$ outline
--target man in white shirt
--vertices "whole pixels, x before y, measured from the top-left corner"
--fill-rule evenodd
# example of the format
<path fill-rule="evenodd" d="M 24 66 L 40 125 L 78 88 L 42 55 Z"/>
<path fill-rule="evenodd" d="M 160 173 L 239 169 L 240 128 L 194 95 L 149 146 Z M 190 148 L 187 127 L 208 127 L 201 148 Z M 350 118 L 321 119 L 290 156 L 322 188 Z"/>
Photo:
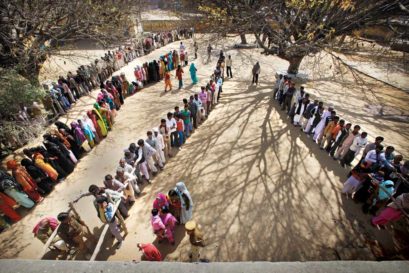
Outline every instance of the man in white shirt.
<path fill-rule="evenodd" d="M 228 57 L 226 61 L 227 77 L 233 78 L 232 71 L 231 72 L 232 62 L 231 55 L 228 55 Z"/>
<path fill-rule="evenodd" d="M 355 137 L 355 138 L 347 153 L 345 155 L 341 160 L 340 163 L 343 168 L 345 165 L 346 164 L 350 166 L 350 165 L 353 160 L 359 153 L 366 145 L 368 141 L 367 138 L 367 134 L 366 132 L 362 132 L 360 136 Z"/>
<path fill-rule="evenodd" d="M 158 171 L 155 165 L 153 160 L 153 156 L 156 154 L 156 150 L 153 148 L 147 143 L 142 139 L 139 139 L 137 143 L 139 148 L 138 151 L 138 158 L 136 159 L 136 163 L 137 163 L 143 158 L 145 158 L 145 161 L 147 162 L 149 169 L 154 173 L 152 174 L 156 174 Z"/>
<path fill-rule="evenodd" d="M 162 164 L 164 164 L 166 163 L 165 152 L 164 154 L 165 144 L 164 139 L 162 135 L 159 132 L 158 128 L 154 128 L 152 129 L 154 133 L 154 137 L 157 141 L 157 146 L 155 147 L 158 154 L 162 162 Z"/>
<path fill-rule="evenodd" d="M 127 163 L 126 163 L 125 159 L 120 159 L 119 164 L 119 166 L 117 170 L 120 168 L 124 171 L 126 177 L 130 178 L 129 177 L 134 176 L 135 180 L 136 181 L 131 181 L 134 183 L 131 183 L 131 184 L 133 188 L 136 193 L 140 192 L 139 188 L 137 184 L 140 180 L 138 176 L 138 174 L 136 174 L 136 170 L 133 167 L 133 166 Z"/>
<path fill-rule="evenodd" d="M 395 169 L 391 163 L 386 159 L 384 151 L 383 152 L 384 146 L 380 144 L 376 146 L 377 147 L 373 150 L 370 150 L 366 155 L 364 160 L 365 162 L 369 162 L 371 163 L 371 167 L 375 168 L 380 167 L 385 167 L 385 166 L 391 169 Z"/>
<path fill-rule="evenodd" d="M 178 137 L 176 120 L 173 118 L 173 114 L 170 112 L 167 114 L 166 125 L 170 130 L 170 133 L 171 147 L 176 147 L 178 143 Z"/>
<path fill-rule="evenodd" d="M 157 163 L 161 169 L 163 168 L 163 164 L 157 148 L 159 144 L 157 138 L 154 138 L 153 135 L 152 131 L 148 131 L 147 134 L 147 139 L 144 141 L 147 143 L 153 148 L 157 151 L 156 152 L 153 156 L 153 158 Z"/>

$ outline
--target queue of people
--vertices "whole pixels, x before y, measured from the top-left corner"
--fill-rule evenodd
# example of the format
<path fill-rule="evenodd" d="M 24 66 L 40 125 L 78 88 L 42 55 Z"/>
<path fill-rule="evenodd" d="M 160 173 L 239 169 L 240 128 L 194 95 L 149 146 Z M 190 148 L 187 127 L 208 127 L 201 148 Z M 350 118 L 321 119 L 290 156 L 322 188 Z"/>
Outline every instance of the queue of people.
<path fill-rule="evenodd" d="M 205 119 L 216 105 L 220 94 L 221 85 L 217 86 L 214 81 L 221 83 L 219 79 L 220 75 L 213 75 L 209 83 L 201 88 L 201 92 L 183 100 L 183 111 L 177 105 L 174 112 L 168 112 L 166 119 L 162 119 L 159 126 L 147 132 L 147 139 L 139 139 L 136 144 L 132 143 L 124 151 L 124 156 L 120 160 L 114 175 L 108 174 L 104 177 L 103 186 L 91 185 L 86 193 L 79 196 L 73 203 L 86 196 L 94 196 L 93 203 L 98 216 L 102 223 L 108 224 L 110 231 L 117 241 L 116 248 L 120 248 L 127 233 L 127 229 L 123 220 L 129 217 L 129 210 L 141 192 L 141 188 L 145 182 L 150 183 L 153 176 L 163 169 L 167 161 Z M 95 117 L 74 124 L 71 128 L 60 122 L 55 123 L 58 129 L 54 129 L 48 134 L 44 136 L 46 148 L 40 147 L 24 151 L 27 157 L 24 162 L 34 159 L 30 164 L 23 163 L 31 169 L 41 173 L 51 189 L 54 184 L 65 176 L 52 167 L 54 166 L 71 172 L 81 155 L 104 138 L 104 134 L 98 135 L 98 132 L 105 133 L 113 127 L 109 120 L 112 110 L 118 110 L 121 102 L 107 98 L 107 91 L 102 90 L 94 109 Z M 160 242 L 167 240 L 171 244 L 175 244 L 174 235 L 175 229 L 178 224 L 186 224 L 186 231 L 192 239 L 192 259 L 199 259 L 199 248 L 204 246 L 202 234 L 198 225 L 192 220 L 193 200 L 184 182 L 178 182 L 175 188 L 170 190 L 167 195 L 158 193 L 153 203 L 151 223 L 155 234 Z M 89 256 L 92 249 L 89 245 L 94 243 L 94 237 L 79 216 L 71 212 L 62 212 L 56 217 L 46 217 L 40 220 L 33 229 L 34 236 L 45 243 L 59 224 L 57 235 L 51 244 L 53 248 L 73 254 L 79 251 L 84 252 Z M 138 244 L 138 248 L 143 252 L 146 259 L 151 260 L 161 260 L 160 252 L 151 244 Z M 35 199 L 39 202 L 32 194 L 33 189 L 27 188 L 25 197 L 29 200 Z M 55 160 L 49 156 L 47 148 L 54 152 Z M 89 147 L 83 145 L 75 142 L 79 139 L 87 143 Z M 101 137 L 100 139 L 87 138 L 87 135 Z M 108 83 L 104 83 L 107 88 L 116 88 Z M 106 109 L 105 114 L 101 115 L 100 108 Z M 36 162 L 38 156 L 44 161 Z M 86 123 L 88 131 L 83 131 Z M 95 129 L 90 128 L 91 122 Z M 56 149 L 62 153 L 57 154 Z M 44 159 L 44 154 L 48 157 Z"/>
<path fill-rule="evenodd" d="M 281 111 L 286 111 L 290 123 L 299 128 L 326 153 L 335 160 L 339 161 L 342 167 L 347 165 L 352 167 L 341 193 L 353 198 L 357 202 L 362 203 L 362 211 L 374 215 L 371 221 L 372 225 L 383 226 L 398 219 L 404 215 L 409 216 L 406 212 L 409 208 L 409 160 L 404 161 L 402 155 L 396 154 L 393 146 L 383 146 L 384 137 L 378 135 L 373 142 L 369 142 L 367 132 L 361 130 L 361 126 L 350 123 L 338 116 L 332 105 L 325 107 L 324 102 L 317 100 L 310 100 L 310 96 L 301 85 L 297 91 L 294 83 L 290 77 L 282 75 L 277 76 L 273 97 L 281 107 Z M 354 159 L 359 157 L 362 150 L 362 155 L 355 166 L 352 165 Z M 380 209 L 380 214 L 375 216 Z"/>
<path fill-rule="evenodd" d="M 11 174 L 1 169 L 0 194 L 1 211 L 7 218 L 2 220 L 2 226 L 7 227 L 9 223 L 18 222 L 22 217 L 14 210 L 20 206 L 29 209 L 37 203 L 42 201 L 45 196 L 51 192 L 55 184 L 65 179 L 74 169 L 78 161 L 104 139 L 113 128 L 117 112 L 125 102 L 125 98 L 134 94 L 147 84 L 156 82 L 160 80 L 159 71 L 154 69 L 143 71 L 144 78 L 139 82 L 137 76 L 135 80 L 130 83 L 123 72 L 118 76 L 112 76 L 110 80 L 106 80 L 115 70 L 126 64 L 139 54 L 129 54 L 122 48 L 115 52 L 108 51 L 103 60 L 108 63 L 96 74 L 89 73 L 84 66 L 80 67 L 76 76 L 69 72 L 66 78 L 60 77 L 58 84 L 54 83 L 49 93 L 55 95 L 54 109 L 62 109 L 61 114 L 65 113 L 80 96 L 87 94 L 94 88 L 99 87 L 101 88 L 93 108 L 76 121 L 71 122 L 70 126 L 60 121 L 55 122 L 55 128 L 50 129 L 43 137 L 43 145 L 23 150 L 25 157 L 20 163 L 12 159 L 6 164 Z M 163 69 L 168 72 L 175 67 L 170 66 Z M 150 67 L 157 61 L 149 62 Z M 180 47 L 184 51 L 183 41 Z M 145 68 L 149 67 L 145 64 Z"/>

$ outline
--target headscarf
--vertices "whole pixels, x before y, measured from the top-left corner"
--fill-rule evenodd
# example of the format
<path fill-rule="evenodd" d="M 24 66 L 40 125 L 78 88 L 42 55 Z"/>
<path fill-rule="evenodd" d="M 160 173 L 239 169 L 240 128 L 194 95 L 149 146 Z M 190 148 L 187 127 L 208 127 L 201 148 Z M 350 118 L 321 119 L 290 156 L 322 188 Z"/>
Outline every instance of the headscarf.
<path fill-rule="evenodd" d="M 191 73 L 195 73 L 196 72 L 196 68 L 194 64 L 195 63 L 191 63 L 189 70 Z"/>
<path fill-rule="evenodd" d="M 190 194 L 184 182 L 182 181 L 181 181 L 176 184 L 176 190 L 181 198 L 182 200 L 182 194 L 184 194 L 188 197 L 190 202 L 190 206 L 193 206 L 193 202 Z"/>
<path fill-rule="evenodd" d="M 16 160 L 9 160 L 9 162 L 8 160 L 6 164 L 7 168 L 8 169 L 12 170 L 16 169 L 18 165 Z"/>
<path fill-rule="evenodd" d="M 165 194 L 161 193 L 158 193 L 154 201 L 153 206 L 155 208 L 159 210 L 163 207 L 165 206 L 168 207 L 169 205 L 168 201 Z"/>
<path fill-rule="evenodd" d="M 13 188 L 19 189 L 20 187 L 19 185 L 11 175 L 9 175 L 6 171 L 0 170 L 0 191 L 4 192 L 5 190 Z"/>
<path fill-rule="evenodd" d="M 74 132 L 77 142 L 77 144 L 82 145 L 83 142 L 86 141 L 86 138 L 78 123 L 74 121 L 74 122 L 71 123 L 72 131 Z"/>
<path fill-rule="evenodd" d="M 58 129 L 64 129 L 67 133 L 71 133 L 71 129 L 64 123 L 59 121 L 56 121 L 55 124 L 56 125 Z"/>
<path fill-rule="evenodd" d="M 34 227 L 32 233 L 33 231 L 35 237 L 37 235 L 39 230 L 42 229 L 46 228 L 46 227 L 48 223 L 50 227 L 53 232 L 57 227 L 59 224 L 57 219 L 53 217 L 49 216 L 49 217 L 42 218 Z"/>

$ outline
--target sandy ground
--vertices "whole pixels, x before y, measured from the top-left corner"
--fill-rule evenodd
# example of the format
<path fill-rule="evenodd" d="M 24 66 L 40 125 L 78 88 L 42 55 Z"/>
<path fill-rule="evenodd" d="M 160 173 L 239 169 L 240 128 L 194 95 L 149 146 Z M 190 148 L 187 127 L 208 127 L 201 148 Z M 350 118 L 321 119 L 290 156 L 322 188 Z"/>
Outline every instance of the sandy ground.
<path fill-rule="evenodd" d="M 389 238 L 389 231 L 377 231 L 369 226 L 369 216 L 362 215 L 360 207 L 340 196 L 340 188 L 347 172 L 317 148 L 312 141 L 287 122 L 287 118 L 271 98 L 274 72 L 285 70 L 287 63 L 275 57 L 261 55 L 255 50 L 234 50 L 229 42 L 223 50 L 232 55 L 234 79 L 226 81 L 221 101 L 209 118 L 193 135 L 159 175 L 153 180 L 153 184 L 145 187 L 143 196 L 137 199 L 126 222 L 130 232 L 120 250 L 112 249 L 112 240 L 109 235 L 97 260 L 141 260 L 136 247 L 137 242 L 156 242 L 149 223 L 151 205 L 156 193 L 169 191 L 178 181 L 185 181 L 195 202 L 194 217 L 202 224 L 208 244 L 201 254 L 212 261 L 227 261 L 258 260 L 279 261 L 334 260 L 340 258 L 339 249 L 355 248 L 359 250 L 356 258 L 368 260 L 374 258 L 366 247 L 362 233 Z M 200 85 L 192 86 L 186 72 L 185 89 L 163 94 L 163 83 L 152 85 L 127 99 L 116 120 L 115 128 L 104 141 L 90 152 L 78 165 L 74 173 L 63 182 L 40 204 L 30 211 L 25 218 L 0 235 L 1 258 L 37 258 L 42 244 L 32 236 L 31 229 L 41 216 L 56 215 L 67 208 L 67 203 L 86 190 L 90 184 L 102 184 L 103 175 L 114 171 L 125 147 L 145 136 L 145 132 L 158 125 L 160 118 L 177 105 L 181 105 L 182 99 L 198 91 Z M 385 135 L 387 144 L 392 144 L 405 155 L 409 155 L 408 136 L 408 124 L 390 120 L 375 115 L 366 109 L 368 104 L 393 106 L 408 114 L 409 94 L 372 81 L 369 90 L 353 82 L 346 73 L 343 81 L 337 74 L 331 75 L 327 59 L 322 57 L 322 73 L 314 72 L 314 76 L 305 85 L 307 91 L 325 101 L 330 101 L 341 115 L 354 123 L 360 124 L 372 136 Z M 184 235 L 183 228 L 178 227 L 175 247 L 165 243 L 158 246 L 166 260 L 186 261 L 189 248 L 188 238 Z M 101 224 L 97 217 L 90 198 L 85 198 L 76 205 L 81 215 L 95 233 L 101 232 Z M 201 60 L 196 61 L 200 84 L 204 84 L 211 73 L 216 57 L 216 51 L 210 64 L 206 64 Z M 90 97 L 83 98 L 65 119 L 69 120 L 83 115 L 83 111 L 90 108 L 96 94 Z M 129 79 L 133 79 L 132 67 L 145 60 L 149 60 L 172 48 L 178 48 L 176 43 L 133 62 L 123 69 Z M 260 86 L 249 86 L 251 65 L 260 60 L 262 69 Z M 301 68 L 308 73 L 313 60 L 305 60 Z M 204 53 L 205 48 L 203 44 L 199 53 Z"/>

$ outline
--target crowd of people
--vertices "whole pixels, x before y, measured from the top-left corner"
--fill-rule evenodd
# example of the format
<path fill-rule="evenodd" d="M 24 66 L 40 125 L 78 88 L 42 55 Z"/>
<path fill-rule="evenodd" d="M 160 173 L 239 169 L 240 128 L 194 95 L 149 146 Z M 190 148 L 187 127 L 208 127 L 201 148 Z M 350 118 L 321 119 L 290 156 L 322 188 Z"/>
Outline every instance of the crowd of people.
<path fill-rule="evenodd" d="M 54 82 L 49 91 L 53 100 L 51 106 L 56 115 L 62 114 L 69 110 L 72 104 L 81 96 L 89 93 L 94 88 L 101 88 L 93 108 L 86 112 L 82 118 L 68 125 L 59 121 L 55 122 L 55 128 L 50 129 L 43 137 L 43 145 L 22 150 L 25 156 L 21 161 L 11 160 L 6 163 L 9 173 L 5 170 L 1 170 L 0 193 L 1 212 L 7 217 L 2 218 L 2 228 L 7 227 L 10 222 L 18 222 L 22 217 L 14 210 L 19 206 L 29 209 L 33 207 L 36 203 L 41 202 L 46 195 L 51 192 L 55 183 L 63 180 L 73 171 L 78 160 L 104 139 L 113 127 L 117 113 L 126 98 L 141 89 L 144 85 L 161 80 L 156 75 L 156 70 L 149 71 L 147 68 L 143 70 L 143 78 L 140 82 L 137 77 L 131 84 L 122 72 L 119 76 L 112 76 L 110 80 L 106 80 L 113 72 L 134 59 L 140 54 L 131 50 L 127 51 L 127 47 L 122 47 L 114 52 L 108 51 L 102 59 L 105 63 L 97 73 L 93 74 L 84 66 L 80 66 L 76 75 L 69 72 L 67 78 L 59 77 L 58 84 Z M 166 66 L 162 70 L 168 73 L 176 67 Z M 150 64 L 160 61 L 153 60 Z M 95 65 L 101 62 L 96 60 Z M 144 68 L 148 67 L 145 62 Z"/>
<path fill-rule="evenodd" d="M 222 89 L 222 79 L 219 71 L 221 63 L 224 62 L 224 56 L 221 52 L 217 67 L 211 80 L 203 87 L 199 93 L 183 99 L 183 110 L 177 106 L 163 118 L 158 126 L 147 132 L 147 137 L 129 145 L 126 149 L 114 174 L 108 174 L 104 177 L 103 186 L 91 185 L 86 193 L 78 197 L 73 203 L 86 196 L 94 196 L 94 205 L 101 222 L 108 224 L 110 231 L 117 241 L 116 247 L 120 248 L 127 232 L 125 224 L 122 220 L 129 217 L 129 210 L 141 192 L 141 186 L 145 183 L 151 183 L 152 177 L 162 170 L 167 162 L 201 123 L 206 119 L 219 100 Z M 8 168 L 12 170 L 12 176 L 5 171 L 1 171 L 1 201 L 11 202 L 2 207 L 3 213 L 14 222 L 22 218 L 12 208 L 17 203 L 23 207 L 30 208 L 52 190 L 53 186 L 73 171 L 78 159 L 104 138 L 114 123 L 115 113 L 124 101 L 110 92 L 117 87 L 108 81 L 104 85 L 92 110 L 81 120 L 72 123 L 70 127 L 61 122 L 55 122 L 56 127 L 44 136 L 44 146 L 24 150 L 25 157 L 19 165 L 14 159 L 7 162 Z M 192 239 L 192 260 L 199 259 L 199 248 L 204 245 L 203 236 L 197 223 L 192 219 L 193 201 L 184 183 L 178 182 L 175 188 L 170 190 L 168 194 L 158 193 L 153 203 L 151 223 L 154 233 L 160 242 L 167 240 L 170 244 L 174 244 L 174 233 L 176 225 L 185 224 L 186 231 Z M 89 255 L 95 239 L 85 224 L 75 212 L 60 212 L 57 217 L 43 217 L 35 226 L 33 230 L 34 236 L 45 243 L 57 227 L 57 236 L 52 243 L 52 247 L 61 251 L 72 252 L 83 251 Z M 145 259 L 152 260 L 161 260 L 160 253 L 153 244 L 138 244 L 138 248 L 143 252 Z M 175 67 L 166 66 L 166 72 Z M 122 84 L 124 79 L 121 74 Z"/>
<path fill-rule="evenodd" d="M 409 208 L 409 160 L 404 161 L 403 155 L 395 153 L 395 147 L 383 145 L 384 138 L 378 135 L 372 143 L 368 139 L 368 133 L 362 130 L 360 125 L 351 123 L 339 116 L 332 105 L 325 106 L 323 102 L 318 99 L 312 99 L 302 85 L 298 90 L 291 77 L 283 75 L 277 75 L 273 97 L 287 114 L 289 122 L 300 129 L 330 157 L 339 161 L 342 167 L 347 165 L 352 167 L 343 188 L 342 193 L 353 198 L 357 202 L 362 203 L 362 211 L 374 215 L 371 221 L 372 225 L 383 226 L 392 221 L 397 220 L 403 215 L 408 216 L 406 212 Z M 256 64 L 253 69 L 253 83 L 257 83 L 258 74 L 260 70 L 260 66 Z M 359 157 L 362 151 L 361 158 L 357 159 L 357 164 L 353 166 L 354 159 Z M 380 209 L 382 209 L 378 216 L 375 216 Z"/>

